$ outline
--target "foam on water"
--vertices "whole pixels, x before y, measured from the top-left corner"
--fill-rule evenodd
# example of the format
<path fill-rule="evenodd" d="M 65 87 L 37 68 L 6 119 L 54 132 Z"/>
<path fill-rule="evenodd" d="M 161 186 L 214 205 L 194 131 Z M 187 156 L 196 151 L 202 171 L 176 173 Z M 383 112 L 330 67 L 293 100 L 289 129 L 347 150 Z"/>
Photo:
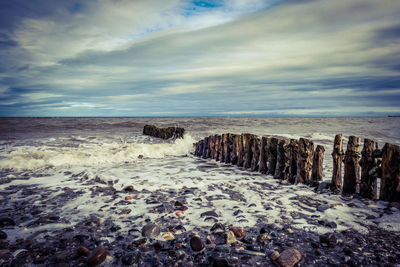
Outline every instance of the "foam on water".
<path fill-rule="evenodd" d="M 60 147 L 54 147 L 44 146 L 40 147 L 34 146 L 21 146 L 10 152 L 2 153 L 3 158 L 1 159 L 0 168 L 4 169 L 29 170 L 51 167 L 70 166 L 94 166 L 104 164 L 120 165 L 125 163 L 137 161 L 139 156 L 145 158 L 162 158 L 168 156 L 180 156 L 188 154 L 193 148 L 194 139 L 189 135 L 185 135 L 185 139 L 177 139 L 172 143 L 158 143 L 154 144 L 144 143 L 119 143 L 115 142 L 99 144 L 100 143 L 82 143 L 75 147 L 70 147 L 66 146 Z M 80 141 L 86 139 L 80 138 Z"/>
<path fill-rule="evenodd" d="M 161 143 L 141 135 L 140 129 L 129 129 L 103 134 L 108 128 L 102 127 L 100 132 L 69 130 L 65 133 L 47 133 L 47 137 L 25 137 L 2 141 L 0 153 L 0 168 L 5 178 L 12 181 L 0 185 L 1 193 L 9 200 L 8 207 L 14 208 L 17 201 L 27 201 L 38 206 L 44 204 L 40 194 L 45 194 L 49 200 L 44 214 L 56 213 L 69 222 L 43 226 L 51 228 L 71 226 L 94 214 L 101 218 L 110 218 L 119 225 L 126 234 L 133 224 L 140 229 L 148 219 L 154 222 L 162 216 L 171 221 L 181 220 L 187 230 L 204 227 L 208 229 L 214 224 L 214 220 L 205 220 L 201 213 L 212 210 L 219 214 L 218 221 L 222 223 L 250 227 L 270 223 L 282 226 L 286 223 L 291 223 L 294 228 L 315 231 L 321 233 L 334 230 L 324 226 L 310 223 L 313 216 L 318 215 L 318 219 L 337 222 L 337 231 L 351 228 L 363 232 L 367 231 L 366 225 L 377 225 L 389 230 L 400 231 L 400 212 L 393 209 L 393 215 L 381 212 L 388 204 L 380 201 L 367 204 L 360 199 L 343 200 L 340 196 L 331 194 L 317 194 L 308 187 L 300 185 L 282 185 L 270 176 L 252 172 L 211 160 L 198 159 L 190 155 L 193 143 L 210 134 L 230 132 L 236 133 L 247 132 L 260 135 L 271 134 L 293 138 L 305 137 L 314 140 L 316 145 L 321 144 L 325 145 L 324 175 L 326 180 L 330 180 L 332 167 L 331 150 L 334 135 L 340 131 L 347 135 L 352 134 L 356 135 L 363 131 L 349 123 L 344 123 L 333 130 L 321 125 L 307 124 L 307 120 L 303 118 L 296 124 L 290 123 L 298 119 L 288 119 L 289 123 L 284 124 L 286 119 L 250 118 L 242 120 L 237 118 L 185 119 L 181 118 L 188 133 L 184 139 Z M 150 211 L 159 204 L 147 204 L 146 200 L 156 195 L 166 197 L 159 202 L 174 203 L 177 197 L 185 197 L 188 208 L 183 218 L 177 218 L 174 212 L 159 215 Z M 29 220 L 11 229 L 4 229 L 11 238 L 21 238 L 40 232 L 43 228 L 30 226 L 38 217 L 28 215 Z M 330 209 L 320 212 L 314 207 L 299 203 L 299 198 L 313 199 L 319 204 L 331 205 Z M 98 187 L 108 187 L 110 182 L 117 191 L 114 195 L 115 199 L 92 190 Z M 122 190 L 129 185 L 133 185 L 136 191 L 132 202 L 123 202 L 128 193 Z M 69 199 L 61 199 L 56 197 L 64 193 L 66 187 L 81 194 Z M 389 142 L 398 143 L 398 130 L 389 131 Z M 113 127 L 123 127 L 132 125 L 126 118 L 122 123 L 108 123 Z M 28 195 L 23 194 L 24 186 L 34 189 L 35 194 Z M 120 211 L 126 208 L 133 210 L 130 214 L 121 214 Z M 378 139 L 382 136 L 373 136 L 371 132 L 365 132 L 365 136 Z M 340 120 L 330 119 L 327 124 L 337 125 Z M 383 129 L 381 125 L 377 119 L 374 123 L 376 129 Z M 376 216 L 374 220 L 365 219 L 369 215 Z M 96 177 L 106 183 L 96 183 Z M 172 119 L 158 119 L 163 122 Z M 186 188 L 193 189 L 187 194 Z M 233 214 L 239 210 L 239 216 Z M 137 119 L 144 122 L 148 119 Z M 59 130 L 56 126 L 50 129 Z"/>

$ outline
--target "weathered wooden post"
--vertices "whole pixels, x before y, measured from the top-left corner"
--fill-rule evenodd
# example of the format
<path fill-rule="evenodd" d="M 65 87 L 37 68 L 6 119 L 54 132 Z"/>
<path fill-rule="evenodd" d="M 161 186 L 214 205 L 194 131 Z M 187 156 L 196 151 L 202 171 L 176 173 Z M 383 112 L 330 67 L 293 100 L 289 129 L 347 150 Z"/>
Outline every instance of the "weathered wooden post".
<path fill-rule="evenodd" d="M 220 153 L 221 137 L 220 135 L 216 135 L 216 139 L 215 152 L 215 160 L 218 161 L 219 161 Z"/>
<path fill-rule="evenodd" d="M 214 137 L 215 136 L 211 135 L 207 138 L 209 138 L 208 145 L 207 159 L 208 158 L 212 158 L 212 155 L 214 147 Z"/>
<path fill-rule="evenodd" d="M 214 143 L 212 148 L 211 157 L 213 159 L 217 158 L 216 157 L 217 151 L 216 152 L 217 146 L 217 135 L 214 135 L 213 138 L 213 143 Z"/>
<path fill-rule="evenodd" d="M 298 146 L 298 140 L 296 139 L 290 139 L 290 157 L 289 155 L 290 160 L 288 180 L 290 183 L 294 184 L 296 180 L 297 170 L 297 164 Z"/>
<path fill-rule="evenodd" d="M 337 190 L 341 191 L 342 183 L 342 164 L 344 155 L 343 150 L 343 140 L 344 138 L 342 134 L 337 134 L 335 137 L 332 155 L 333 161 L 333 167 L 331 185 L 330 184 L 331 190 Z"/>
<path fill-rule="evenodd" d="M 202 158 L 206 159 L 208 154 L 209 144 L 209 139 L 210 138 L 206 137 L 204 139 L 204 144 L 202 154 Z"/>
<path fill-rule="evenodd" d="M 360 158 L 361 138 L 360 137 L 350 136 L 345 154 L 344 165 L 344 171 L 343 186 L 342 193 L 348 194 L 352 194 L 356 192 L 356 187 L 357 183 L 360 179 L 360 166 L 359 162 Z"/>
<path fill-rule="evenodd" d="M 198 145 L 198 149 L 197 156 L 200 156 L 198 157 L 202 156 L 203 149 L 204 145 L 204 141 L 203 139 L 199 141 Z"/>
<path fill-rule="evenodd" d="M 225 163 L 231 163 L 231 152 L 233 148 L 233 135 L 229 133 L 227 134 L 226 135 L 226 141 L 224 147 L 224 153 Z"/>
<path fill-rule="evenodd" d="M 239 145 L 240 139 L 240 135 L 233 135 L 233 141 L 231 155 L 231 163 L 232 165 L 236 165 L 238 161 Z"/>
<path fill-rule="evenodd" d="M 289 168 L 290 160 L 287 156 L 289 148 L 290 141 L 287 139 L 280 139 L 278 140 L 277 151 L 277 159 L 275 171 L 274 176 L 275 179 L 280 179 L 282 180 L 286 178 L 289 171 Z"/>
<path fill-rule="evenodd" d="M 360 195 L 365 198 L 372 199 L 376 197 L 377 190 L 376 185 L 376 181 L 377 177 L 374 175 L 373 170 L 377 168 L 378 164 L 377 160 L 374 156 L 374 152 L 378 149 L 378 143 L 372 140 L 366 138 L 364 141 L 363 149 L 361 153 L 362 157 L 360 161 L 361 172 Z"/>
<path fill-rule="evenodd" d="M 197 143 L 193 143 L 194 149 L 194 155 L 197 156 L 198 155 L 199 147 L 199 142 L 195 142 Z"/>
<path fill-rule="evenodd" d="M 299 141 L 298 149 L 297 166 L 297 170 L 296 183 L 299 183 L 310 184 L 311 180 L 312 172 L 312 163 L 313 159 L 314 145 L 312 141 L 304 138 L 300 138 Z"/>
<path fill-rule="evenodd" d="M 239 167 L 243 167 L 245 151 L 245 141 L 244 134 L 241 134 L 239 137 L 239 146 L 238 155 L 237 166 Z"/>
<path fill-rule="evenodd" d="M 246 169 L 247 169 L 251 168 L 251 164 L 253 155 L 252 150 L 252 146 L 254 142 L 254 139 L 257 138 L 255 135 L 249 134 L 245 134 L 244 137 L 244 146 L 245 150 L 243 167 Z"/>
<path fill-rule="evenodd" d="M 265 174 L 267 171 L 267 150 L 267 146 L 268 138 L 263 136 L 261 139 L 260 150 L 259 170 L 259 172 Z"/>
<path fill-rule="evenodd" d="M 323 146 L 319 145 L 317 145 L 317 146 L 314 153 L 313 159 L 312 170 L 311 185 L 313 186 L 317 186 L 322 179 L 323 177 L 323 164 L 325 148 Z"/>
<path fill-rule="evenodd" d="M 277 153 L 278 139 L 274 137 L 271 137 L 269 141 L 267 151 L 268 160 L 267 167 L 268 171 L 266 172 L 271 175 L 274 175 L 275 173 L 277 158 Z"/>
<path fill-rule="evenodd" d="M 226 139 L 226 134 L 222 134 L 221 136 L 220 149 L 219 155 L 220 153 L 219 159 L 221 163 L 225 162 L 225 155 L 224 151 Z"/>
<path fill-rule="evenodd" d="M 259 169 L 260 152 L 261 140 L 257 136 L 253 138 L 252 143 L 252 154 L 251 167 L 251 171 L 258 171 Z"/>
<path fill-rule="evenodd" d="M 400 202 L 400 147 L 392 144 L 386 143 L 383 149 L 382 162 L 382 175 L 380 189 L 380 195 L 379 199 L 386 201 L 395 202 Z"/>

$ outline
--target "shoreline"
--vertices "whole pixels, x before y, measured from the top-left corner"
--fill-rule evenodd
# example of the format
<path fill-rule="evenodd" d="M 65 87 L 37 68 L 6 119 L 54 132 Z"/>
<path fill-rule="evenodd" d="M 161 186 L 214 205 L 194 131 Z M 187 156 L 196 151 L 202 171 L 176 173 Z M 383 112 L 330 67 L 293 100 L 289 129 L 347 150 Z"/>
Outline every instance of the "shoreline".
<path fill-rule="evenodd" d="M 174 187 L 166 184 L 164 190 L 158 190 L 143 178 L 132 179 L 131 184 L 123 184 L 85 172 L 62 173 L 68 180 L 56 187 L 43 187 L 38 185 L 53 177 L 38 173 L 37 177 L 23 176 L 4 181 L 1 204 L 5 207 L 1 211 L 2 225 L 0 229 L 8 235 L 1 242 L 1 259 L 5 266 L 20 266 L 25 262 L 44 266 L 65 265 L 87 266 L 88 256 L 78 255 L 78 249 L 83 246 L 92 252 L 101 245 L 107 252 L 103 265 L 122 266 L 129 264 L 168 266 L 242 266 L 269 266 L 275 264 L 270 255 L 276 252 L 280 254 L 289 249 L 297 249 L 301 254 L 300 265 L 309 266 L 335 265 L 366 266 L 400 263 L 400 233 L 397 228 L 390 232 L 378 227 L 395 221 L 400 212 L 397 208 L 381 201 L 366 201 L 353 196 L 348 198 L 326 192 L 315 192 L 305 187 L 303 193 L 296 195 L 293 186 L 279 183 L 271 177 L 252 173 L 245 170 L 230 168 L 226 165 L 189 157 L 170 161 L 194 161 L 198 172 L 206 176 L 200 183 L 207 181 L 208 185 L 202 188 L 192 183 L 182 187 L 188 180 Z M 260 200 L 241 194 L 240 187 L 245 185 L 239 182 L 245 178 L 254 195 L 260 195 Z M 226 237 L 232 226 L 243 229 L 245 237 L 230 236 L 232 243 L 226 244 Z M 205 248 L 195 252 L 189 242 L 194 234 L 199 237 Z M 210 180 L 215 174 L 230 172 L 231 181 L 222 182 Z M 143 232 L 147 224 L 154 224 L 156 229 L 147 236 Z M 86 208 L 77 203 L 86 199 L 92 208 Z M 76 188 L 67 186 L 76 183 Z M 11 219 L 15 225 L 8 221 L 3 218 Z M 350 220 L 357 220 L 353 226 Z M 183 212 L 180 218 L 177 212 Z"/>

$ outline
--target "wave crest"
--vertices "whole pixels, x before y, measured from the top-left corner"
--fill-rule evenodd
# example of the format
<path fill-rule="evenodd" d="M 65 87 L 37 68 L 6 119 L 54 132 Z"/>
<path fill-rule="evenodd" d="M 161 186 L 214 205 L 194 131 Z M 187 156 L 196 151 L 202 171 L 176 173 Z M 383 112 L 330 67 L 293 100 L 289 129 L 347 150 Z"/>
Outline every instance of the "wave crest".
<path fill-rule="evenodd" d="M 0 164 L 0 168 L 5 169 L 9 169 L 26 170 L 53 167 L 70 166 L 91 166 L 103 164 L 117 165 L 120 164 L 134 162 L 138 160 L 139 156 L 145 158 L 163 158 L 169 156 L 181 156 L 189 154 L 193 148 L 194 139 L 190 135 L 185 135 L 184 139 L 177 139 L 171 143 L 158 143 L 154 144 L 138 143 L 105 143 L 100 145 L 96 144 L 81 144 L 77 147 L 70 147 L 52 148 L 48 147 L 43 149 L 38 149 L 38 147 L 29 147 L 31 146 L 20 147 L 1 159 Z"/>

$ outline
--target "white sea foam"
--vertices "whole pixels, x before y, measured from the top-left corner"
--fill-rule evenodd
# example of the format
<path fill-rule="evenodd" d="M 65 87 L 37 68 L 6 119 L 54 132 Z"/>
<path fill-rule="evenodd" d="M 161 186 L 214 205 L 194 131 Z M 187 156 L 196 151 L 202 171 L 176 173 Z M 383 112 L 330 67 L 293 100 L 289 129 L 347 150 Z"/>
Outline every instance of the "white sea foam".
<path fill-rule="evenodd" d="M 158 143 L 154 144 L 142 143 L 117 143 L 117 142 L 98 144 L 89 143 L 82 144 L 77 147 L 50 147 L 24 146 L 16 148 L 7 155 L 3 154 L 3 158 L 0 163 L 0 168 L 6 169 L 29 170 L 48 167 L 71 166 L 93 166 L 105 164 L 111 164 L 115 165 L 134 162 L 138 160 L 139 156 L 145 158 L 163 158 L 169 156 L 182 156 L 190 153 L 193 148 L 194 139 L 190 135 L 186 135 L 184 139 L 177 139 L 172 143 Z"/>

